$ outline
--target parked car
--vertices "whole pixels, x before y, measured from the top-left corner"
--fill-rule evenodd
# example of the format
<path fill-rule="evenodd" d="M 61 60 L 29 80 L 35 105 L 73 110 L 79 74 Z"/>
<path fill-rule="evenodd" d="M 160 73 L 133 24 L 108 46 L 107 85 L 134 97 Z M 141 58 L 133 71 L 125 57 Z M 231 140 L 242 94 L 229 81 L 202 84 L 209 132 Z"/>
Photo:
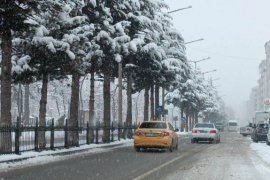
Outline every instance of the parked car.
<path fill-rule="evenodd" d="M 240 128 L 240 134 L 244 136 L 251 135 L 252 131 L 252 126 L 251 128 L 248 124 L 247 126 L 241 127 Z"/>
<path fill-rule="evenodd" d="M 251 137 L 254 142 L 265 141 L 267 140 L 268 128 L 269 130 L 268 124 L 266 123 L 259 123 L 255 125 L 252 130 Z"/>
<path fill-rule="evenodd" d="M 172 153 L 173 149 L 178 149 L 178 136 L 175 131 L 173 127 L 170 123 L 162 121 L 149 121 L 147 122 L 143 122 L 135 132 L 134 139 L 134 147 L 137 152 L 141 150 L 142 148 L 145 149 L 150 148 L 169 149 Z"/>
<path fill-rule="evenodd" d="M 266 142 L 268 146 L 269 145 L 270 147 L 270 131 L 268 130 Z M 269 128 L 269 125 L 268 126 Z"/>
<path fill-rule="evenodd" d="M 211 143 L 219 143 L 220 141 L 220 135 L 219 131 L 215 126 L 213 123 L 197 123 L 192 130 L 192 132 L 191 143 L 195 143 L 201 141 L 207 141 Z"/>

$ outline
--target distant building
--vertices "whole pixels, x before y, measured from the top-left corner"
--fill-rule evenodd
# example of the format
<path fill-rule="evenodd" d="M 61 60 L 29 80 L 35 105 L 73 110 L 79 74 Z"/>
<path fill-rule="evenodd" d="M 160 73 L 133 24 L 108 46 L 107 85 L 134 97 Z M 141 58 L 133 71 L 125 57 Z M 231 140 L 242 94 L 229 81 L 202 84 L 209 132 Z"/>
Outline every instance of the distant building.
<path fill-rule="evenodd" d="M 270 98 L 270 41 L 269 41 L 265 43 L 265 49 L 266 59 L 261 61 L 261 62 L 258 67 L 259 69 L 260 76 L 257 82 L 258 84 L 256 87 L 252 88 L 249 99 L 247 102 L 247 108 L 246 106 L 247 113 L 249 117 L 253 115 L 255 111 L 260 111 L 264 110 L 264 103 L 263 103 L 266 98 Z"/>

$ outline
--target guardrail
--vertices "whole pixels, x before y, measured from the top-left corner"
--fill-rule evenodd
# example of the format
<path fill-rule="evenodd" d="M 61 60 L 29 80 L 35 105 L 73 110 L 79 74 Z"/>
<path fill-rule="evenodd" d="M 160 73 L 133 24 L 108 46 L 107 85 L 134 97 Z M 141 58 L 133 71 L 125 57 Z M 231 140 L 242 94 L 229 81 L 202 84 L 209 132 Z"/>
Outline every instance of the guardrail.
<path fill-rule="evenodd" d="M 35 126 L 23 126 L 18 124 L 10 126 L 4 126 L 0 127 L 0 139 L 2 139 L 0 143 L 11 143 L 5 141 L 4 137 L 11 136 L 12 141 L 11 142 L 12 149 L 11 152 L 0 152 L 0 155 L 13 153 L 18 154 L 25 151 L 41 151 L 50 149 L 52 150 L 60 148 L 68 148 L 74 146 L 69 144 L 68 136 L 72 133 L 76 133 L 78 138 L 78 143 L 76 146 L 87 144 L 96 144 L 103 143 L 104 131 L 110 131 L 110 143 L 118 140 L 127 138 L 131 139 L 138 125 L 127 125 L 125 122 L 123 125 L 117 124 L 116 125 L 112 123 L 110 126 L 106 127 L 98 122 L 95 126 L 89 126 L 89 122 L 85 127 L 68 127 L 67 122 L 66 122 L 65 126 L 54 126 L 54 121 L 53 119 L 50 126 L 43 127 L 38 125 L 38 120 Z M 41 147 L 39 144 L 39 135 L 45 133 L 45 146 Z"/>

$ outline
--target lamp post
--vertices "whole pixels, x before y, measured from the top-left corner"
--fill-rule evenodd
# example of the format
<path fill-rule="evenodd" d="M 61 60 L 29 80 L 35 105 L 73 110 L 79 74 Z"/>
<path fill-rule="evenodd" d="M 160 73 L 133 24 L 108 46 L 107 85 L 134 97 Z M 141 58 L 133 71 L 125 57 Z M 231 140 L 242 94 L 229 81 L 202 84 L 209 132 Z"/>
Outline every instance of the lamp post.
<path fill-rule="evenodd" d="M 198 39 L 187 42 L 184 43 L 185 45 L 188 44 L 195 42 L 202 41 L 205 39 L 201 38 L 199 39 Z"/>
<path fill-rule="evenodd" d="M 195 65 L 195 72 L 196 70 L 196 64 L 199 62 L 211 59 L 210 57 L 206 57 L 208 58 L 204 58 L 196 61 L 190 61 L 188 62 L 193 62 Z"/>
<path fill-rule="evenodd" d="M 186 6 L 188 7 L 181 8 L 174 10 L 168 12 L 168 14 L 169 14 L 179 11 L 192 8 L 192 6 Z"/>
<path fill-rule="evenodd" d="M 204 74 L 211 73 L 212 72 L 216 72 L 218 70 L 215 69 L 208 71 L 200 73 L 204 76 Z"/>

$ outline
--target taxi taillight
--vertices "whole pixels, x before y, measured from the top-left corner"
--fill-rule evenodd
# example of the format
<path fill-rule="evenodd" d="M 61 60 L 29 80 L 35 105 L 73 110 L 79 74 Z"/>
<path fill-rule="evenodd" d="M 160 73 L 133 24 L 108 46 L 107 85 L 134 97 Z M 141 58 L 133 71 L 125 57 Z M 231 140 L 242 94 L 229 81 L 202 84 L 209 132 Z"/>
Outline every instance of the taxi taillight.
<path fill-rule="evenodd" d="M 161 135 L 164 136 L 169 136 L 170 134 L 171 133 L 164 131 L 166 132 L 162 132 Z"/>
<path fill-rule="evenodd" d="M 143 136 L 145 134 L 141 131 L 136 131 L 135 134 L 137 136 Z"/>

